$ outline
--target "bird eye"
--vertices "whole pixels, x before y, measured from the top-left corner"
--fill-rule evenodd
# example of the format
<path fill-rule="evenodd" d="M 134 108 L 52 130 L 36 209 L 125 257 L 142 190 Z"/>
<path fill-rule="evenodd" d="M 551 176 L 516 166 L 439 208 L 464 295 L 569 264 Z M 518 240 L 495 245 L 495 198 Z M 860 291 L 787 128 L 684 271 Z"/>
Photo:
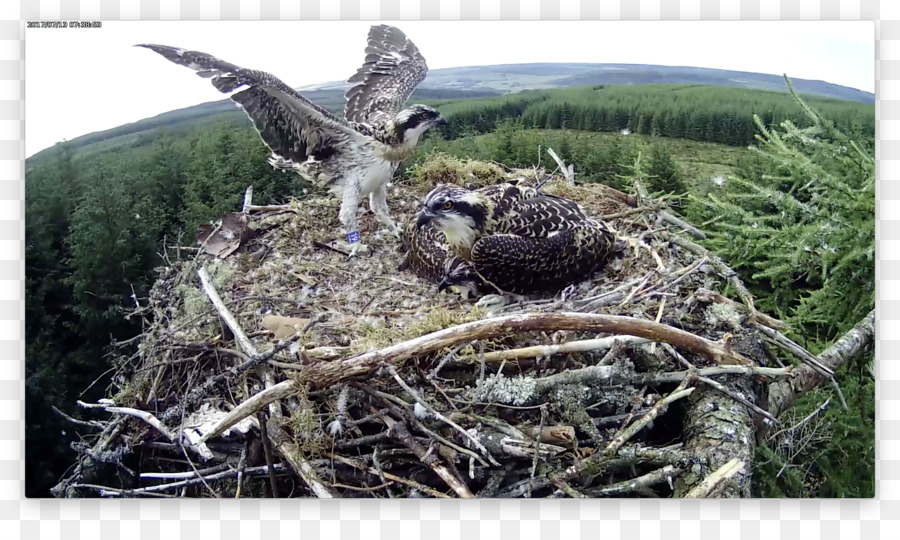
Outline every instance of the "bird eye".
<path fill-rule="evenodd" d="M 442 205 L 443 209 L 448 210 L 452 208 L 453 207 L 453 203 L 451 201 L 447 201 Z"/>

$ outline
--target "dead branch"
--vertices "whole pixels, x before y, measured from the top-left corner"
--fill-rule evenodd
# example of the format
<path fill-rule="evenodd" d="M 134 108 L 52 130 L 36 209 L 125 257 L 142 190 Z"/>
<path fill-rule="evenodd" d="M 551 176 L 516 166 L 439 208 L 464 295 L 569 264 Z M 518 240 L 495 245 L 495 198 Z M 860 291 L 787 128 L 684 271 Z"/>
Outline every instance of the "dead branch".
<path fill-rule="evenodd" d="M 749 313 L 745 304 L 742 304 L 708 289 L 700 288 L 693 293 L 695 297 L 702 302 L 709 303 L 719 303 L 731 306 L 745 313 Z M 778 319 L 757 311 L 757 321 L 771 328 L 781 330 L 786 330 L 790 328 L 788 324 L 783 322 Z"/>
<path fill-rule="evenodd" d="M 870 346 L 874 342 L 875 328 L 875 313 L 874 309 L 850 330 L 819 355 L 818 360 L 822 365 L 832 370 L 837 370 L 846 362 Z M 774 382 L 769 385 L 769 394 L 768 411 L 777 417 L 793 406 L 799 396 L 811 390 L 821 383 L 826 379 L 809 365 L 805 364 L 795 369 L 795 373 L 790 382 Z"/>
<path fill-rule="evenodd" d="M 673 478 L 681 473 L 682 469 L 667 464 L 667 466 L 639 477 L 596 489 L 589 492 L 593 496 L 619 496 L 629 493 L 637 492 L 649 487 L 663 482 L 667 482 L 671 485 Z"/>
<path fill-rule="evenodd" d="M 744 462 L 736 458 L 734 458 L 720 467 L 701 482 L 685 495 L 685 498 L 706 498 L 713 497 L 718 491 L 722 489 L 729 479 L 741 471 L 745 466 Z"/>
<path fill-rule="evenodd" d="M 687 376 L 667 397 L 660 400 L 642 417 L 635 422 L 630 426 L 622 430 L 609 444 L 604 451 L 608 455 L 614 455 L 628 440 L 634 436 L 661 414 L 667 410 L 669 404 L 675 401 L 691 394 L 696 388 L 685 388 L 693 377 Z"/>
<path fill-rule="evenodd" d="M 510 315 L 463 324 L 429 334 L 376 351 L 358 356 L 333 362 L 311 364 L 304 373 L 307 382 L 315 388 L 326 387 L 348 378 L 366 375 L 376 370 L 383 364 L 397 364 L 415 356 L 426 354 L 466 341 L 491 339 L 517 332 L 561 330 L 630 335 L 667 343 L 705 356 L 716 363 L 734 363 L 750 365 L 750 361 L 739 354 L 726 348 L 720 343 L 711 341 L 682 330 L 647 320 L 611 315 L 560 312 L 556 313 L 531 313 Z"/>
<path fill-rule="evenodd" d="M 266 425 L 269 436 L 274 444 L 275 448 L 284 458 L 293 470 L 310 488 L 318 498 L 323 499 L 340 498 L 337 494 L 331 492 L 320 480 L 312 467 L 303 455 L 299 448 L 285 433 L 278 420 L 270 418 Z"/>
<path fill-rule="evenodd" d="M 503 361 L 513 361 L 528 358 L 548 358 L 553 355 L 577 352 L 604 351 L 612 347 L 617 341 L 631 345 L 649 343 L 648 339 L 632 336 L 613 336 L 605 338 L 575 341 L 552 345 L 542 345 L 513 349 L 509 349 L 485 353 L 483 358 L 485 362 L 492 363 Z M 475 362 L 479 359 L 474 356 L 468 356 L 460 359 L 459 361 Z"/>

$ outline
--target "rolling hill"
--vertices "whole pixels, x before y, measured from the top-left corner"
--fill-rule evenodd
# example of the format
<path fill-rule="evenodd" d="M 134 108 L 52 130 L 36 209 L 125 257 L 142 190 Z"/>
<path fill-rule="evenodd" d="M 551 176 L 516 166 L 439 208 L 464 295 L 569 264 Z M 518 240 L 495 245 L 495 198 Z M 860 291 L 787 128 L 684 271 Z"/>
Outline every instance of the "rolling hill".
<path fill-rule="evenodd" d="M 433 69 L 411 98 L 418 101 L 451 100 L 487 97 L 533 89 L 547 89 L 594 85 L 693 84 L 769 90 L 787 91 L 782 76 L 705 68 L 623 64 L 535 63 Z M 162 128 L 175 132 L 189 130 L 210 121 L 220 120 L 231 116 L 237 121 L 244 116 L 229 100 L 225 99 L 168 112 L 136 122 L 81 136 L 69 141 L 70 149 L 79 155 L 134 142 Z M 870 104 L 874 103 L 874 94 L 856 89 L 816 80 L 792 79 L 794 86 L 800 93 Z M 311 100 L 334 112 L 341 112 L 343 105 L 343 92 L 349 86 L 339 80 L 300 88 Z M 57 152 L 57 145 L 38 152 L 26 160 L 26 169 Z"/>

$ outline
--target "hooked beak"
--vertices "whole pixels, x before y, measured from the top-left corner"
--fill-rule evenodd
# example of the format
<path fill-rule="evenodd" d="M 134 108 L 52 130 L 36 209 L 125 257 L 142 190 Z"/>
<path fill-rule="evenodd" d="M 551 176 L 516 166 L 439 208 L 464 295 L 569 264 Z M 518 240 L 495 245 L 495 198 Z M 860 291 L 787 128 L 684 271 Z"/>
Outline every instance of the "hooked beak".
<path fill-rule="evenodd" d="M 438 116 L 437 120 L 435 125 L 439 127 L 445 127 L 449 125 L 448 121 L 442 116 Z"/>
<path fill-rule="evenodd" d="M 420 230 L 424 226 L 430 222 L 435 216 L 427 210 L 422 210 L 419 214 L 417 219 L 416 226 L 417 230 Z"/>

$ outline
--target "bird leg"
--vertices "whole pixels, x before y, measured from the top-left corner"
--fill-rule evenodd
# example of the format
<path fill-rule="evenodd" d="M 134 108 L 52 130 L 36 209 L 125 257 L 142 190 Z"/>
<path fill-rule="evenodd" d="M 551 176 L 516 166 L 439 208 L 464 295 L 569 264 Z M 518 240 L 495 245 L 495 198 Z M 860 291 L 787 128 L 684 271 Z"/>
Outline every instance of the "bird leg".
<path fill-rule="evenodd" d="M 355 182 L 349 182 L 349 185 L 344 189 L 341 206 L 339 214 L 339 218 L 343 227 L 343 232 L 347 235 L 347 239 L 349 243 L 349 256 L 352 257 L 362 252 L 366 251 L 367 247 L 360 242 L 360 236 L 358 231 L 357 212 L 361 198 L 359 188 L 351 184 L 359 184 Z M 344 244 L 344 242 L 336 242 L 339 244 Z"/>
<path fill-rule="evenodd" d="M 370 194 L 370 208 L 373 212 L 376 218 L 385 228 L 387 232 L 399 240 L 401 236 L 401 230 L 392 219 L 389 214 L 389 210 L 386 201 L 387 194 L 386 191 L 386 185 L 382 185 Z"/>

